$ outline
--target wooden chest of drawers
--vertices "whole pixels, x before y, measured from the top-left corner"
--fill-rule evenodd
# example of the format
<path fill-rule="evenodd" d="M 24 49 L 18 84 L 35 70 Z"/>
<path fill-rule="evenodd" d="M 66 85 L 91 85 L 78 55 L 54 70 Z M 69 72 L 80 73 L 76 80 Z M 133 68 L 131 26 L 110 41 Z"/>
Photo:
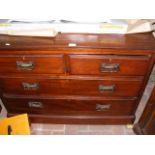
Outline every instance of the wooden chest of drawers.
<path fill-rule="evenodd" d="M 155 41 L 152 35 L 146 32 L 146 34 L 118 35 L 77 34 L 60 34 L 55 38 L 18 37 L 14 36 L 0 36 L 0 88 L 2 100 L 8 111 L 8 116 L 24 113 L 28 113 L 31 121 L 34 122 L 50 123 L 99 124 L 122 124 L 133 123 L 135 116 L 135 112 L 141 97 L 153 65 L 153 61 L 155 45 Z"/>

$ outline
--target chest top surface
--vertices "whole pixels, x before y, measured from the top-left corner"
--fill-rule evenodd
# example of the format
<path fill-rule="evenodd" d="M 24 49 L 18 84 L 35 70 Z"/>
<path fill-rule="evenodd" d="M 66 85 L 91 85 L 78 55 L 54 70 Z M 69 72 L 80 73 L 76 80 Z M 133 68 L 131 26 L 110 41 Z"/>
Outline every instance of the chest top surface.
<path fill-rule="evenodd" d="M 36 37 L 16 36 L 0 35 L 0 51 L 7 50 L 26 50 L 24 49 L 35 50 L 45 49 L 49 50 L 55 48 L 89 48 L 110 49 L 125 49 L 146 50 L 155 50 L 155 39 L 151 33 L 133 34 L 119 35 L 121 34 L 75 34 L 71 33 L 73 34 L 58 34 L 55 38 L 49 37 Z"/>

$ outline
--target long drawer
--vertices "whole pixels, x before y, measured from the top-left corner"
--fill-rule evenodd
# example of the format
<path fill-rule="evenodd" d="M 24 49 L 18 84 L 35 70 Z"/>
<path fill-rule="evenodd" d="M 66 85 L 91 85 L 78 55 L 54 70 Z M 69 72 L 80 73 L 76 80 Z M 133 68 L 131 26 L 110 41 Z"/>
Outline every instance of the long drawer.
<path fill-rule="evenodd" d="M 37 73 L 50 73 L 61 74 L 65 72 L 65 66 L 64 59 L 62 54 L 58 54 L 54 55 L 37 55 L 33 56 L 25 55 L 15 55 L 17 56 L 1 55 L 0 58 L 0 73 Z"/>
<path fill-rule="evenodd" d="M 149 60 L 151 59 L 147 56 L 127 56 L 115 55 L 111 56 L 101 55 L 69 55 L 70 74 L 76 75 L 108 75 L 135 76 L 140 76 L 145 75 L 146 72 L 149 65 Z"/>
<path fill-rule="evenodd" d="M 115 78 L 107 78 L 109 79 L 101 78 L 97 79 L 99 80 L 85 79 L 81 79 L 83 78 L 77 79 L 60 79 L 36 78 L 38 77 L 31 78 L 27 77 L 29 78 L 9 78 L 1 79 L 0 82 L 0 86 L 2 90 L 2 92 L 7 94 L 11 94 L 40 95 L 74 95 L 101 96 L 108 96 L 112 97 L 113 96 L 128 96 L 130 97 L 139 95 L 139 92 L 141 88 L 142 82 L 142 80 L 138 78 L 139 79 L 123 78 L 125 79 Z"/>
<path fill-rule="evenodd" d="M 18 112 L 37 114 L 86 114 L 84 115 L 90 114 L 109 115 L 132 115 L 134 111 L 136 105 L 135 100 L 126 100 L 124 99 L 116 100 L 96 99 L 95 100 L 91 99 L 43 99 L 31 98 L 33 99 L 23 98 L 4 98 L 4 101 L 7 108 L 9 112 L 14 113 Z"/>

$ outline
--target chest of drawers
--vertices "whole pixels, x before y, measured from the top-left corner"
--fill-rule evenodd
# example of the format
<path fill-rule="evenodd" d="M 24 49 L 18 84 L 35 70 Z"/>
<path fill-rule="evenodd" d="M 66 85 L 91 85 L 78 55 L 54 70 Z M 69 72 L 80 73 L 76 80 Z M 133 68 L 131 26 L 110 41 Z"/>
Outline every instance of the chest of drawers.
<path fill-rule="evenodd" d="M 60 34 L 55 38 L 24 37 L 10 36 L 0 36 L 0 90 L 1 98 L 8 111 L 8 116 L 24 113 L 28 113 L 32 122 L 53 123 L 91 124 L 124 124 L 133 123 L 135 116 L 135 112 L 142 95 L 144 89 L 153 65 L 153 61 L 155 45 L 155 41 L 152 35 L 148 33 L 144 34 L 120 35 L 75 34 Z"/>

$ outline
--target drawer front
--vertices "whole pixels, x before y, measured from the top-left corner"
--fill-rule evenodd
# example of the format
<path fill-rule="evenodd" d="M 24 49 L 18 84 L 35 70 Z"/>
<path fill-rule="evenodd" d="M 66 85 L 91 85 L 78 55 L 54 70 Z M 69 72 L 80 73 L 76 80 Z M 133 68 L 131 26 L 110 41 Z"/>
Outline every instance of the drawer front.
<path fill-rule="evenodd" d="M 140 76 L 145 75 L 146 72 L 149 65 L 149 60 L 150 58 L 146 56 L 113 56 L 95 55 L 71 55 L 69 56 L 70 68 L 70 74 L 85 75 L 122 75 L 131 76 L 129 75 Z"/>
<path fill-rule="evenodd" d="M 2 79 L 1 82 L 1 88 L 3 92 L 3 93 L 12 94 L 41 95 L 77 95 L 98 96 L 130 96 L 136 96 L 138 95 L 141 88 L 142 82 L 141 80 L 137 80 L 125 79 L 126 80 L 118 79 L 110 79 L 90 80 L 78 79 L 80 80 L 66 79 L 47 79 L 27 78 L 8 78 L 6 79 Z"/>
<path fill-rule="evenodd" d="M 60 55 L 40 55 L 30 56 L 26 55 L 20 56 L 0 56 L 0 73 L 46 73 L 52 73 L 59 74 L 64 73 L 65 66 L 64 65 L 64 60 L 63 55 L 59 54 Z"/>
<path fill-rule="evenodd" d="M 84 99 L 86 100 L 72 99 L 40 99 L 14 98 L 4 98 L 4 101 L 7 108 L 9 112 L 17 112 L 17 111 L 25 113 L 42 114 L 68 114 L 92 114 L 111 115 L 129 115 L 133 114 L 136 105 L 135 100 L 106 100 L 102 99 L 92 100 Z"/>

